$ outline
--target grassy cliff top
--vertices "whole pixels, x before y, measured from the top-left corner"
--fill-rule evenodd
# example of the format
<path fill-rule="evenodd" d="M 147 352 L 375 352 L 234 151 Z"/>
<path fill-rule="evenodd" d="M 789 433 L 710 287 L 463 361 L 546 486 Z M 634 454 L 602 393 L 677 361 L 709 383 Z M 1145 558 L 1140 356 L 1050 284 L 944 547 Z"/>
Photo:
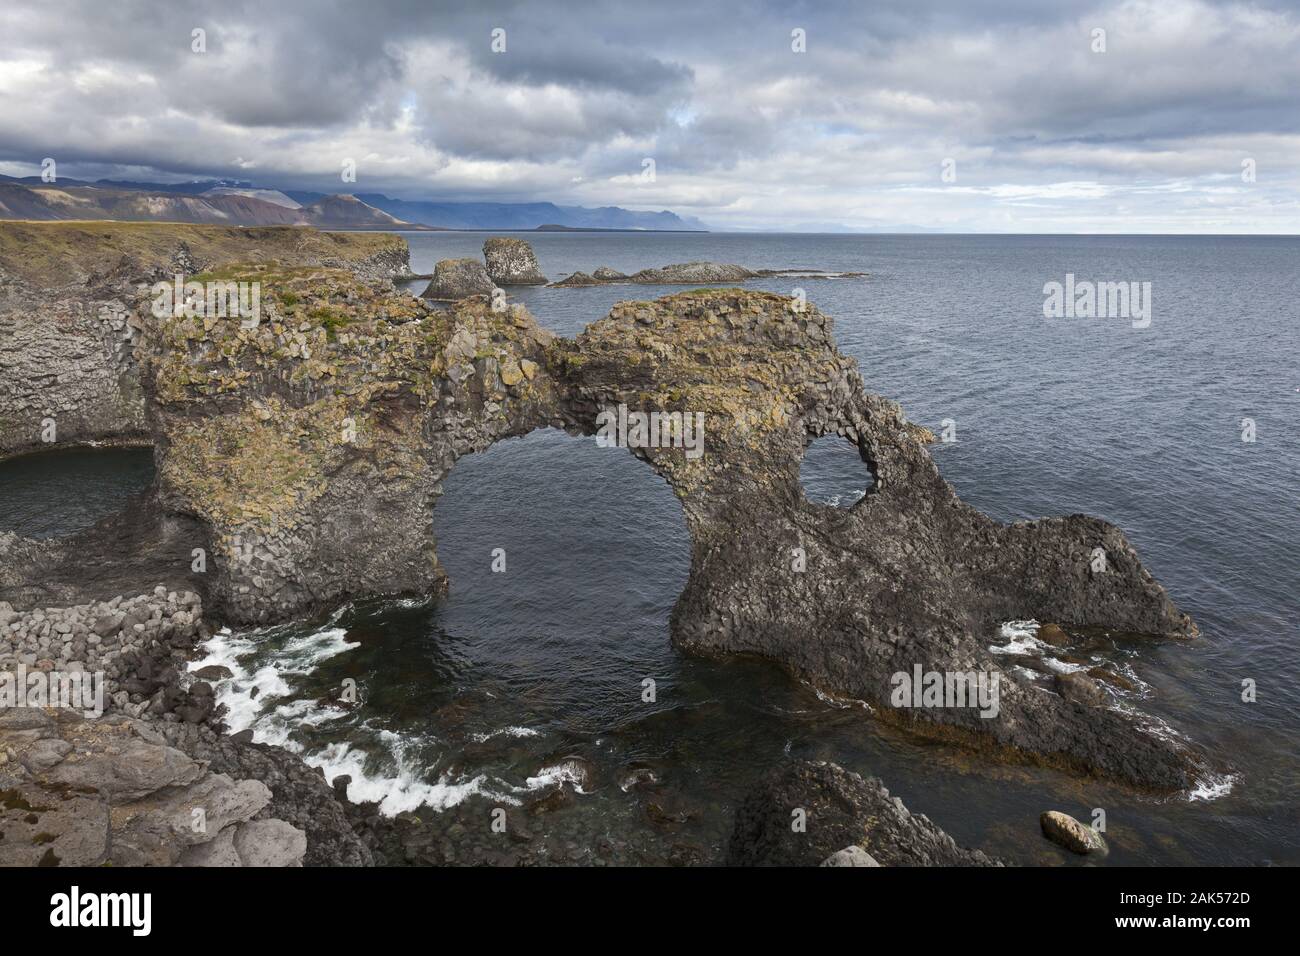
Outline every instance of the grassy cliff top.
<path fill-rule="evenodd" d="M 125 264 L 147 271 L 168 267 L 183 243 L 192 258 L 206 269 L 236 262 L 277 261 L 292 264 L 326 263 L 343 265 L 385 253 L 406 254 L 405 240 L 396 234 L 323 232 L 307 227 L 248 227 L 169 223 L 98 221 L 0 221 L 0 270 L 36 287 L 56 287 L 81 284 L 93 275 L 106 273 Z"/>

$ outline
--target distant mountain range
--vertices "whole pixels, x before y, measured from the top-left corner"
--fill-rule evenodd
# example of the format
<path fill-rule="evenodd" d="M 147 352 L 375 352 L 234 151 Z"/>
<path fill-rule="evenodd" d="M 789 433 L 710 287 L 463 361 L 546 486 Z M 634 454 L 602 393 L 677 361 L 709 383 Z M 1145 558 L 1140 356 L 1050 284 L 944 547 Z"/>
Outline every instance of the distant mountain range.
<path fill-rule="evenodd" d="M 650 230 L 665 231 L 707 231 L 707 227 L 697 219 L 680 217 L 671 211 L 641 212 L 610 206 L 596 208 L 561 206 L 548 202 L 519 203 L 477 202 L 432 202 L 397 200 L 380 194 L 362 193 L 357 198 L 400 219 L 452 229 L 533 229 L 557 226 L 579 229 Z M 289 193 L 296 198 L 303 194 Z"/>
<path fill-rule="evenodd" d="M 508 230 L 556 229 L 601 230 L 707 231 L 697 219 L 680 217 L 670 211 L 640 212 L 614 207 L 589 208 L 548 203 L 430 202 L 401 200 L 374 193 L 347 195 L 260 187 L 246 181 L 212 180 L 175 184 L 103 180 L 92 182 L 68 179 L 46 184 L 36 176 L 20 178 L 0 176 L 0 219 L 161 221 L 250 225 L 308 225 L 323 229 Z"/>

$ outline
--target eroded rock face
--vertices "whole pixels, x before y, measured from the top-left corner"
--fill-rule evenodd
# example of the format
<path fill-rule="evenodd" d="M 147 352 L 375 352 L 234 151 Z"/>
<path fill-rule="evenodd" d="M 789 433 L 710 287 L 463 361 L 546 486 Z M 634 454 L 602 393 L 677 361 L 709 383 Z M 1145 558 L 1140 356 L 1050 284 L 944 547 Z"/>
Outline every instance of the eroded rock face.
<path fill-rule="evenodd" d="M 422 298 L 439 301 L 454 301 L 472 296 L 492 294 L 495 284 L 482 263 L 472 258 L 443 259 L 436 264 L 433 277 L 423 293 Z"/>
<path fill-rule="evenodd" d="M 148 312 L 127 312 L 143 284 L 172 280 L 180 272 L 188 279 L 237 261 L 342 267 L 370 280 L 399 277 L 410 274 L 406 243 L 398 236 L 321 233 L 309 228 L 248 228 L 160 223 L 109 222 L 100 223 L 0 221 L 0 457 L 83 441 L 138 443 L 148 438 L 134 352 L 141 322 L 149 322 Z"/>
<path fill-rule="evenodd" d="M 238 325 L 177 318 L 159 323 L 144 363 L 162 444 L 160 474 L 164 505 L 208 527 L 215 560 L 209 563 L 210 598 L 235 621 L 270 621 L 360 594 L 427 592 L 442 579 L 429 518 L 444 475 L 458 456 L 484 449 L 501 438 L 560 422 L 556 385 L 540 372 L 551 336 L 520 308 L 496 311 L 480 297 L 461 301 L 453 310 L 429 312 L 411 297 L 357 282 L 344 272 L 310 270 L 284 277 L 276 292 L 262 300 L 269 319 L 251 331 Z"/>
<path fill-rule="evenodd" d="M 156 726 L 118 714 L 89 721 L 70 711 L 20 708 L 0 712 L 0 865 L 127 866 L 206 865 L 301 865 L 306 848 L 305 834 L 284 821 L 261 816 L 273 797 L 265 783 L 214 773 L 182 751 L 170 746 Z"/>
<path fill-rule="evenodd" d="M 639 447 L 632 450 L 668 481 L 681 502 L 692 542 L 691 577 L 672 614 L 673 640 L 698 654 L 758 654 L 830 694 L 865 701 L 879 718 L 1014 759 L 1030 759 L 1165 791 L 1191 784 L 1194 762 L 1172 735 L 1150 733 L 1100 700 L 1063 696 L 1007 671 L 989 650 L 1001 622 L 1032 618 L 1156 635 L 1188 635 L 1196 630 L 1144 568 L 1118 528 L 1085 515 L 1001 525 L 959 501 L 924 449 L 924 431 L 907 422 L 897 404 L 867 392 L 855 362 L 835 349 L 831 318 L 780 296 L 731 289 L 699 290 L 648 302 L 623 302 L 573 340 L 555 339 L 519 307 L 497 311 L 481 298 L 432 314 L 341 274 L 318 273 L 283 280 L 294 305 L 254 331 L 178 320 L 159 324 L 145 351 L 151 416 L 159 440 L 163 501 L 207 529 L 214 546 L 212 598 L 234 621 L 271 621 L 361 595 L 426 592 L 442 584 L 429 517 L 443 477 L 459 456 L 546 425 L 594 435 L 602 411 L 619 408 L 703 417 L 703 447 Z M 830 433 L 857 447 L 871 492 L 848 511 L 807 502 L 798 479 L 805 444 Z M 922 671 L 997 678 L 995 706 L 898 705 L 895 677 Z"/>
<path fill-rule="evenodd" d="M 923 815 L 914 815 L 875 778 L 865 779 L 831 762 L 799 762 L 772 772 L 738 807 L 726 863 L 738 866 L 992 866 L 1000 864 L 980 851 L 965 849 Z"/>
<path fill-rule="evenodd" d="M 515 238 L 495 237 L 485 241 L 483 248 L 487 274 L 499 286 L 545 284 L 548 280 L 540 272 L 534 251 L 527 241 Z"/>

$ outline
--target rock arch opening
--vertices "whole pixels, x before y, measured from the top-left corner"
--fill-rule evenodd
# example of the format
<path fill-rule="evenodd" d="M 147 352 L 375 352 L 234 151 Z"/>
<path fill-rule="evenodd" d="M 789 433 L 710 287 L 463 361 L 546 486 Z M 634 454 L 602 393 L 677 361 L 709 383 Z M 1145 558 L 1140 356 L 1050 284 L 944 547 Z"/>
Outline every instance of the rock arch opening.
<path fill-rule="evenodd" d="M 445 478 L 432 517 L 440 562 L 448 577 L 448 592 L 439 605 L 438 626 L 516 692 L 603 722 L 617 718 L 619 707 L 639 707 L 639 682 L 672 666 L 668 616 L 688 577 L 691 547 L 681 504 L 663 479 L 625 449 L 599 447 L 595 439 L 546 427 L 461 458 Z"/>
<path fill-rule="evenodd" d="M 806 500 L 811 503 L 848 509 L 861 501 L 875 490 L 877 479 L 869 463 L 864 458 L 857 445 L 848 439 L 834 434 L 825 434 L 817 437 L 810 436 L 800 463 L 800 483 Z"/>

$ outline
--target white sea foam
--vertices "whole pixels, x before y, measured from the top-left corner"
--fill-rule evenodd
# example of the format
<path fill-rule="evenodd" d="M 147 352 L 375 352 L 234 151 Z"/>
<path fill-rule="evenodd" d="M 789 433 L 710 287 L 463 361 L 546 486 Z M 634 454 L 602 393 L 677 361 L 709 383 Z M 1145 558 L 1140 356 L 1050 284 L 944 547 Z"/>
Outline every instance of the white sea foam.
<path fill-rule="evenodd" d="M 506 736 L 519 738 L 534 737 L 540 736 L 540 732 L 531 728 L 520 726 L 509 726 L 487 733 L 477 733 L 469 735 L 469 739 L 478 744 L 499 736 Z"/>
<path fill-rule="evenodd" d="M 238 636 L 225 627 L 202 646 L 206 656 L 189 664 L 189 670 L 194 671 L 209 665 L 220 665 L 229 669 L 233 676 L 213 683 L 216 702 L 227 707 L 226 724 L 233 733 L 252 727 L 257 742 L 285 745 L 292 727 L 290 715 L 281 715 L 279 719 L 266 720 L 268 707 L 293 692 L 285 676 L 307 675 L 324 660 L 353 649 L 358 645 L 345 641 L 346 631 L 340 628 L 331 628 L 288 640 L 272 659 L 251 671 L 244 661 L 256 653 L 267 637 L 261 631 Z M 321 714 L 313 719 L 318 723 L 331 717 L 327 709 L 322 709 Z M 309 701 L 300 713 L 305 718 L 308 710 L 317 705 Z"/>
<path fill-rule="evenodd" d="M 850 499 L 850 503 L 855 503 L 866 495 L 866 489 L 858 489 L 846 494 L 840 493 L 832 494 L 825 499 L 824 503 L 833 507 L 838 507 L 846 497 Z"/>
<path fill-rule="evenodd" d="M 857 707 L 864 709 L 870 712 L 874 712 L 870 704 L 866 701 L 854 698 L 843 698 L 832 695 L 812 685 L 805 682 L 807 686 L 811 688 L 818 699 L 827 704 L 842 709 Z"/>
<path fill-rule="evenodd" d="M 568 760 L 542 768 L 536 776 L 528 777 L 525 782 L 527 790 L 536 790 L 566 783 L 571 784 L 577 793 L 585 794 L 582 784 L 586 778 L 586 774 Z"/>
<path fill-rule="evenodd" d="M 1005 643 L 990 645 L 988 649 L 991 653 L 1013 655 L 1028 655 L 1041 654 L 1048 646 L 1036 637 L 1040 626 L 1036 620 L 1008 621 L 1001 625 L 1000 634 Z"/>
<path fill-rule="evenodd" d="M 340 619 L 347 605 L 333 614 L 326 629 L 289 638 L 276 650 L 267 652 L 268 632 L 260 630 L 238 635 L 225 628 L 203 644 L 204 657 L 189 664 L 190 672 L 212 664 L 228 667 L 233 676 L 212 682 L 217 702 L 227 707 L 226 722 L 232 733 L 252 728 L 254 741 L 279 746 L 301 755 L 308 765 L 321 768 L 330 783 L 342 773 L 351 777 L 347 792 L 352 801 L 379 803 L 379 812 L 388 817 L 426 805 L 442 811 L 476 794 L 516 806 L 520 801 L 509 793 L 524 790 L 502 783 L 490 783 L 486 775 L 457 779 L 445 774 L 430 784 L 428 769 L 416 756 L 418 746 L 429 741 L 362 726 L 357 732 L 374 734 L 374 747 L 339 741 L 309 752 L 294 736 L 296 730 L 317 727 L 348 716 L 346 708 L 309 698 L 289 699 L 294 692 L 288 678 L 309 674 L 325 661 L 359 646 L 346 640 L 346 630 L 334 626 Z M 500 734 L 522 737 L 538 735 L 532 728 L 511 726 L 482 737 Z M 255 666 L 248 661 L 262 652 L 264 659 Z"/>
<path fill-rule="evenodd" d="M 1238 775 L 1208 773 L 1197 780 L 1196 786 L 1186 793 L 1186 798 L 1189 802 L 1206 801 L 1212 801 L 1228 795 L 1232 790 Z"/>
<path fill-rule="evenodd" d="M 489 786 L 486 774 L 459 780 L 444 774 L 434 783 L 426 782 L 426 773 L 407 762 L 407 744 L 399 740 L 388 752 L 398 766 L 392 773 L 367 772 L 369 754 L 366 750 L 344 743 L 332 744 L 315 753 L 303 756 L 308 765 L 320 768 L 329 782 L 344 773 L 351 778 L 347 788 L 348 799 L 354 802 L 378 802 L 380 814 L 390 817 L 425 805 L 441 811 L 454 806 L 473 795 L 482 795 L 499 802 L 518 805 L 520 801 Z"/>

